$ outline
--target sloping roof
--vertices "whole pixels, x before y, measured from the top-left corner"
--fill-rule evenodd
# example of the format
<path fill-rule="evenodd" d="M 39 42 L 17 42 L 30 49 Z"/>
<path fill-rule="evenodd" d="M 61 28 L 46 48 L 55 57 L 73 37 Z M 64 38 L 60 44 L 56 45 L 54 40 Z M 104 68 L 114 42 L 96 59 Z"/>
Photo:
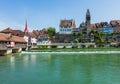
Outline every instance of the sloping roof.
<path fill-rule="evenodd" d="M 107 23 L 109 22 L 100 22 L 100 24 L 102 27 L 109 24 Z"/>
<path fill-rule="evenodd" d="M 92 29 L 93 28 L 104 28 L 102 27 L 109 24 L 106 22 L 101 22 L 99 23 L 95 23 L 90 25 Z"/>
<path fill-rule="evenodd" d="M 12 33 L 12 35 L 19 36 L 20 37 L 24 37 L 24 32 L 23 32 L 20 30 L 13 30 Z"/>
<path fill-rule="evenodd" d="M 40 35 L 40 31 L 36 30 L 33 30 L 33 33 L 38 37 Z"/>
<path fill-rule="evenodd" d="M 25 39 L 21 37 L 16 36 L 12 36 L 11 40 L 12 38 L 12 41 L 17 42 L 26 43 Z"/>
<path fill-rule="evenodd" d="M 96 28 L 96 25 L 95 24 L 91 24 L 90 27 L 91 28 Z"/>
<path fill-rule="evenodd" d="M 120 24 L 120 20 L 111 20 L 110 23 L 111 26 L 114 27 L 119 26 Z"/>
<path fill-rule="evenodd" d="M 9 36 L 8 34 L 0 33 L 0 41 L 10 41 Z"/>
<path fill-rule="evenodd" d="M 28 35 L 33 38 L 36 38 L 35 34 L 31 32 L 28 32 Z"/>
<path fill-rule="evenodd" d="M 24 32 L 23 32 L 20 30 L 12 30 L 11 28 L 7 28 L 3 30 L 2 29 L 1 33 L 5 33 L 9 34 L 10 33 L 13 35 L 21 37 L 24 37 Z"/>
<path fill-rule="evenodd" d="M 96 23 L 95 26 L 96 24 L 96 28 L 101 28 L 102 27 L 100 23 Z"/>
<path fill-rule="evenodd" d="M 11 28 L 7 28 L 1 31 L 3 33 L 12 33 L 12 29 Z"/>
<path fill-rule="evenodd" d="M 60 23 L 60 25 L 58 26 L 66 28 L 69 27 L 76 28 L 76 26 L 75 21 L 71 20 L 61 20 Z"/>
<path fill-rule="evenodd" d="M 15 42 L 26 43 L 25 39 L 21 37 L 16 36 L 12 36 L 9 34 L 0 33 L 0 41 L 11 41 Z"/>

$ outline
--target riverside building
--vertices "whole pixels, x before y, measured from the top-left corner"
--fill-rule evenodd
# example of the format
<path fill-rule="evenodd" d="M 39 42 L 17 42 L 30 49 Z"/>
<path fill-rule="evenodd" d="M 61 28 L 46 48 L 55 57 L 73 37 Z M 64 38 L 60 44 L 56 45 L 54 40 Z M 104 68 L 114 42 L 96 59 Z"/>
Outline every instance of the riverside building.
<path fill-rule="evenodd" d="M 59 34 L 72 34 L 73 27 L 74 28 L 76 28 L 76 25 L 75 20 L 62 20 L 60 21 L 59 30 Z"/>

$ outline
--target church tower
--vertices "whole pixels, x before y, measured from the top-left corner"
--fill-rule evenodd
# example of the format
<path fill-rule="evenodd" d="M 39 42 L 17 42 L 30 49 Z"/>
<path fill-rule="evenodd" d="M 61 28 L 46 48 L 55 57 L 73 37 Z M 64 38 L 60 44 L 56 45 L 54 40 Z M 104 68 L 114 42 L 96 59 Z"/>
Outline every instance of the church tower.
<path fill-rule="evenodd" d="M 27 21 L 26 19 L 26 23 L 24 31 L 25 35 L 29 34 L 28 33 L 28 26 Z"/>
<path fill-rule="evenodd" d="M 87 9 L 86 18 L 86 28 L 87 32 L 86 30 L 87 34 L 91 31 L 90 25 L 91 23 L 91 17 L 89 9 Z"/>

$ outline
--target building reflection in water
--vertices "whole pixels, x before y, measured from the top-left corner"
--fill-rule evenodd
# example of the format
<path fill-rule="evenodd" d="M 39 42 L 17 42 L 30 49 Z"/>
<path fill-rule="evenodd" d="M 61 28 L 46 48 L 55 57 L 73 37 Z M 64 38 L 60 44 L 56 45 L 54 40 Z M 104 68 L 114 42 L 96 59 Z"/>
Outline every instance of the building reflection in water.
<path fill-rule="evenodd" d="M 13 70 L 15 69 L 15 57 L 13 56 L 10 57 L 10 63 L 12 71 Z"/>

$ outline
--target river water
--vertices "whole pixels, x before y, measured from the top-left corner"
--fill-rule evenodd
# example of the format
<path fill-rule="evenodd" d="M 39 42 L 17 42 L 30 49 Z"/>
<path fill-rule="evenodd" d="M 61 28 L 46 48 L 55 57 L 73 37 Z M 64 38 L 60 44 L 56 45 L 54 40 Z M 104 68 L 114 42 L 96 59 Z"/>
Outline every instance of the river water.
<path fill-rule="evenodd" d="M 24 52 L 20 54 L 15 54 L 7 56 L 1 57 L 0 58 L 0 84 L 120 84 L 120 53 L 109 53 L 100 52 L 102 53 L 95 52 L 89 53 L 91 52 L 81 52 L 83 53 L 77 52 Z"/>

